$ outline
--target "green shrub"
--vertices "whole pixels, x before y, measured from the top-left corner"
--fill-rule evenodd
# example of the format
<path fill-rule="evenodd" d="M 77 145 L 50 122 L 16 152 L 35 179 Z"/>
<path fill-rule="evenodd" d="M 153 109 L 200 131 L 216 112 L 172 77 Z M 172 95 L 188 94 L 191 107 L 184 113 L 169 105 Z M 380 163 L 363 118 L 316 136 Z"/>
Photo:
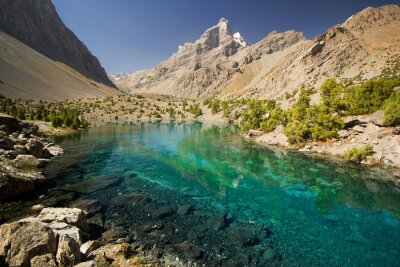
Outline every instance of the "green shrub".
<path fill-rule="evenodd" d="M 193 114 L 195 117 L 196 118 L 202 115 L 203 114 L 202 110 L 199 106 L 199 104 L 193 104 L 195 105 L 190 105 L 189 110 L 189 112 Z"/>
<path fill-rule="evenodd" d="M 373 146 L 371 145 L 366 145 L 360 148 L 354 147 L 353 147 L 349 149 L 345 152 L 343 156 L 345 160 L 354 162 L 359 163 L 363 160 L 368 156 L 374 153 L 373 150 Z"/>
<path fill-rule="evenodd" d="M 383 105 L 384 117 L 384 125 L 387 126 L 393 126 L 400 125 L 400 92 L 393 92 L 391 96 L 385 102 L 384 107 Z"/>
<path fill-rule="evenodd" d="M 296 121 L 292 121 L 294 122 L 289 122 L 285 128 L 284 129 L 284 133 L 287 137 L 290 144 L 297 144 L 302 143 L 309 138 L 310 134 L 310 132 L 306 124 L 302 122 Z"/>

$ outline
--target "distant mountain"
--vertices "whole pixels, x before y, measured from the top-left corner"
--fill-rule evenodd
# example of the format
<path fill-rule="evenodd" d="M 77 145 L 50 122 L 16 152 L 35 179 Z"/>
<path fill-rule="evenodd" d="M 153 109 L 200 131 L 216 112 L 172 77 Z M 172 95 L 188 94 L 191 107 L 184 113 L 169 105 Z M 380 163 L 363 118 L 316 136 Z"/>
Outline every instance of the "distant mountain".
<path fill-rule="evenodd" d="M 50 0 L 0 0 L 0 30 L 22 42 L 47 57 L 65 64 L 92 80 L 106 85 L 112 87 L 116 87 L 109 79 L 105 71 L 96 57 L 92 55 L 88 49 L 75 35 L 75 34 L 66 27 L 58 15 L 55 8 Z"/>
<path fill-rule="evenodd" d="M 306 40 L 301 32 L 289 31 L 281 33 L 273 31 L 260 41 L 252 45 L 246 44 L 239 34 L 232 35 L 228 21 L 223 19 L 215 26 L 207 30 L 197 41 L 180 46 L 177 53 L 158 65 L 154 69 L 141 71 L 118 77 L 114 82 L 118 87 L 130 92 L 153 92 L 192 98 L 217 96 L 223 98 L 250 97 L 279 99 L 284 102 L 288 99 L 287 95 L 294 95 L 303 87 L 317 87 L 329 77 L 336 77 L 340 79 L 365 79 L 378 76 L 387 68 L 400 61 L 400 5 L 387 5 L 379 8 L 367 8 L 351 17 L 345 23 L 334 26 L 322 34 L 310 40 Z M 234 37 L 240 36 L 241 42 Z"/>

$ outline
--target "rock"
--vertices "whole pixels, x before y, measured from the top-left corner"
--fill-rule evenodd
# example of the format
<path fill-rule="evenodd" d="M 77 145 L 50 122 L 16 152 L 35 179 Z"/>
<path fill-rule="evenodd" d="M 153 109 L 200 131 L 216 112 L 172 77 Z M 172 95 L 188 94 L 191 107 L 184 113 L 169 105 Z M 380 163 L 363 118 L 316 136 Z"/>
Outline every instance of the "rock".
<path fill-rule="evenodd" d="M 355 119 L 352 117 L 347 117 L 344 122 L 345 123 L 344 125 L 344 129 L 347 129 L 352 128 L 357 125 L 363 126 L 368 122 L 362 121 L 358 120 L 360 119 Z"/>
<path fill-rule="evenodd" d="M 8 137 L 4 137 L 0 139 L 0 149 L 9 150 L 13 150 L 14 148 L 14 142 Z"/>
<path fill-rule="evenodd" d="M 352 128 L 352 129 L 357 132 L 360 133 L 364 133 L 365 129 L 359 125 L 357 125 Z"/>
<path fill-rule="evenodd" d="M 178 207 L 177 213 L 182 216 L 184 215 L 188 215 L 190 214 L 194 211 L 194 207 L 191 205 L 183 205 Z"/>
<path fill-rule="evenodd" d="M 91 253 L 95 250 L 102 246 L 102 243 L 96 240 L 90 240 L 80 246 L 80 251 L 84 257 L 88 257 L 90 253 Z"/>
<path fill-rule="evenodd" d="M 382 127 L 384 124 L 384 112 L 381 110 L 379 110 L 370 115 L 371 117 L 371 122 L 376 125 L 380 127 Z"/>
<path fill-rule="evenodd" d="M 254 130 L 250 129 L 247 135 L 249 137 L 257 137 L 262 135 L 263 133 L 263 132 L 258 130 Z"/>
<path fill-rule="evenodd" d="M 65 234 L 60 236 L 58 244 L 58 247 L 56 255 L 57 262 L 59 263 L 59 266 L 74 266 L 75 264 L 80 262 L 81 258 L 80 245 L 75 238 L 68 235 L 69 234 Z"/>
<path fill-rule="evenodd" d="M 35 182 L 36 180 L 18 176 L 19 175 L 9 174 L 1 171 L 0 174 L 0 198 L 1 200 L 8 199 L 15 197 L 27 192 L 32 191 L 35 187 Z M 41 177 L 35 177 L 39 179 Z"/>
<path fill-rule="evenodd" d="M 44 149 L 43 154 L 44 152 L 44 157 L 48 158 L 49 157 L 53 157 L 58 156 L 64 153 L 64 151 L 61 147 L 51 144 L 50 146 L 46 146 Z"/>
<path fill-rule="evenodd" d="M 55 254 L 57 247 L 55 234 L 49 226 L 37 220 L 37 219 L 30 218 L 27 219 L 0 226 L 0 257 L 3 257 L 9 266 L 29 266 L 32 259 L 36 256 L 48 254 Z"/>
<path fill-rule="evenodd" d="M 150 222 L 148 223 L 143 223 L 141 226 L 141 231 L 144 233 L 148 233 L 157 230 L 161 230 L 164 226 L 165 225 L 159 222 Z"/>
<path fill-rule="evenodd" d="M 220 213 L 222 214 L 215 215 L 215 216 L 210 218 L 207 222 L 207 226 L 217 231 L 221 230 L 227 227 L 229 223 L 227 219 L 227 214 L 225 213 Z"/>
<path fill-rule="evenodd" d="M 81 229 L 86 232 L 88 228 L 85 215 L 83 211 L 79 209 L 73 208 L 44 208 L 40 213 L 38 217 L 36 218 L 42 222 L 50 223 L 57 222 L 67 223 L 67 224 L 75 226 Z"/>
<path fill-rule="evenodd" d="M 164 206 L 159 208 L 151 212 L 151 214 L 153 218 L 162 219 L 172 215 L 175 213 L 175 210 L 168 206 Z"/>
<path fill-rule="evenodd" d="M 393 129 L 392 134 L 395 135 L 400 135 L 400 127 L 397 127 Z"/>
<path fill-rule="evenodd" d="M 43 158 L 43 153 L 44 145 L 39 141 L 34 139 L 30 139 L 26 145 L 25 146 L 28 151 L 29 154 L 37 158 Z"/>
<path fill-rule="evenodd" d="M 18 155 L 14 162 L 15 162 L 15 166 L 20 169 L 25 170 L 34 169 L 38 168 L 40 164 L 39 160 L 35 157 L 31 155 Z"/>
<path fill-rule="evenodd" d="M 120 226 L 116 227 L 114 227 L 107 231 L 102 234 L 102 237 L 103 239 L 108 241 L 113 240 L 117 240 L 118 238 L 122 238 L 126 236 L 126 231 L 124 227 Z"/>
<path fill-rule="evenodd" d="M 3 130 L 8 134 L 22 130 L 21 129 L 20 122 L 16 118 L 3 113 L 0 113 L 0 125 L 4 125 L 5 126 Z"/>
<path fill-rule="evenodd" d="M 55 259 L 53 255 L 51 254 L 46 254 L 44 255 L 36 256 L 30 261 L 31 267 L 45 267 L 43 266 L 50 267 L 57 267 L 57 264 Z"/>
<path fill-rule="evenodd" d="M 179 244 L 179 248 L 184 255 L 189 259 L 196 259 L 201 258 L 203 253 L 197 246 L 193 244 L 188 241 L 185 241 Z"/>
<path fill-rule="evenodd" d="M 338 131 L 338 137 L 343 139 L 348 137 L 351 133 L 350 131 L 346 130 L 342 130 Z"/>
<path fill-rule="evenodd" d="M 90 216 L 91 216 L 97 213 L 102 209 L 102 205 L 101 204 L 98 200 L 92 199 L 81 199 L 71 202 L 69 205 L 70 208 L 77 208 L 84 211 L 85 215 Z"/>
<path fill-rule="evenodd" d="M 25 155 L 27 154 L 27 150 L 26 150 L 25 146 L 21 145 L 14 145 L 13 151 L 14 150 L 16 156 L 21 155 Z"/>
<path fill-rule="evenodd" d="M 259 243 L 260 241 L 256 235 L 250 231 L 246 229 L 239 227 L 230 227 L 225 230 L 228 238 L 234 242 L 235 243 L 242 246 L 254 246 L 254 245 Z"/>
<path fill-rule="evenodd" d="M 112 175 L 104 175 L 102 176 L 97 176 L 93 177 L 90 179 L 71 185 L 63 187 L 61 189 L 66 191 L 70 191 L 83 194 L 88 194 L 106 189 L 115 185 L 121 182 L 122 178 L 120 176 Z"/>
<path fill-rule="evenodd" d="M 313 46 L 310 51 L 311 55 L 313 56 L 321 52 L 324 46 L 325 46 L 325 42 L 324 41 L 320 41 L 313 45 Z"/>

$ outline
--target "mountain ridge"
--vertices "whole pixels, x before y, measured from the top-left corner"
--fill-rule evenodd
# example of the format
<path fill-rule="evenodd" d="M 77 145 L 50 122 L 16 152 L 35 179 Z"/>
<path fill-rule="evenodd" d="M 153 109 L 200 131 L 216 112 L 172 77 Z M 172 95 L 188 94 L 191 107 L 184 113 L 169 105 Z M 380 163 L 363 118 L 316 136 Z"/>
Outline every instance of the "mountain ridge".
<path fill-rule="evenodd" d="M 285 102 L 285 95 L 298 95 L 299 88 L 306 87 L 317 87 L 325 80 L 330 77 L 336 77 L 340 79 L 352 79 L 359 77 L 366 79 L 378 76 L 387 66 L 387 57 L 400 57 L 400 35 L 400 7 L 396 5 L 387 5 L 377 8 L 369 7 L 352 16 L 344 22 L 333 26 L 323 33 L 308 41 L 301 32 L 289 31 L 282 33 L 272 32 L 254 44 L 236 49 L 226 46 L 230 42 L 222 42 L 222 46 L 215 42 L 210 46 L 201 44 L 206 44 L 204 36 L 219 25 L 227 20 L 222 18 L 217 25 L 210 28 L 196 41 L 192 43 L 186 43 L 174 54 L 168 59 L 160 63 L 152 69 L 126 74 L 114 81 L 118 87 L 127 92 L 138 93 L 157 93 L 190 98 L 206 98 L 210 97 L 229 98 L 245 97 L 268 98 L 276 99 Z M 198 49 L 193 52 L 196 43 Z"/>
<path fill-rule="evenodd" d="M 116 87 L 109 79 L 105 71 L 96 57 L 94 57 L 84 43 L 80 41 L 72 31 L 65 26 L 58 14 L 51 0 L 0 0 L 0 30 L 15 38 L 44 55 L 54 60 L 62 62 L 94 81 L 99 82 L 111 87 Z"/>

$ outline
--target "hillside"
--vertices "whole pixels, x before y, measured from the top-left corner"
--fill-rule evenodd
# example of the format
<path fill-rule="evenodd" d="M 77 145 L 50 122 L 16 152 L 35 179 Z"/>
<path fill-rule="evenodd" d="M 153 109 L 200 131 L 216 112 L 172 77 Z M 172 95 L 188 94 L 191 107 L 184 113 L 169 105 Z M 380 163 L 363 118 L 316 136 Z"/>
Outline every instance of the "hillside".
<path fill-rule="evenodd" d="M 0 31 L 0 94 L 8 97 L 40 100 L 38 99 L 49 100 L 61 100 L 73 98 L 82 98 L 120 94 L 120 92 L 113 88 L 87 78 L 67 65 L 48 58 L 19 41 L 3 32 Z"/>
<path fill-rule="evenodd" d="M 0 0 L 0 30 L 15 38 L 44 55 L 56 61 L 62 62 L 88 78 L 111 87 L 115 87 L 108 77 L 105 71 L 96 57 L 92 55 L 86 46 L 76 37 L 74 33 L 65 26 L 52 3 L 51 0 Z"/>
<path fill-rule="evenodd" d="M 310 40 L 306 40 L 301 32 L 288 31 L 283 33 L 272 32 L 260 41 L 252 45 L 242 45 L 234 39 L 228 20 L 223 19 L 215 26 L 206 31 L 197 41 L 179 46 L 179 51 L 153 69 L 111 77 L 116 85 L 123 90 L 134 93 L 141 92 L 161 93 L 180 97 L 197 98 L 206 98 L 216 96 L 224 99 L 242 97 L 270 98 L 279 100 L 285 103 L 291 103 L 298 95 L 299 89 L 303 87 L 318 87 L 329 77 L 335 77 L 341 80 L 348 80 L 359 81 L 377 76 L 396 65 L 400 55 L 400 7 L 396 5 L 388 5 L 378 8 L 367 8 L 348 19 L 343 24 L 335 25 L 324 33 Z M 211 40 L 219 40 L 220 35 L 222 41 L 209 44 Z"/>

